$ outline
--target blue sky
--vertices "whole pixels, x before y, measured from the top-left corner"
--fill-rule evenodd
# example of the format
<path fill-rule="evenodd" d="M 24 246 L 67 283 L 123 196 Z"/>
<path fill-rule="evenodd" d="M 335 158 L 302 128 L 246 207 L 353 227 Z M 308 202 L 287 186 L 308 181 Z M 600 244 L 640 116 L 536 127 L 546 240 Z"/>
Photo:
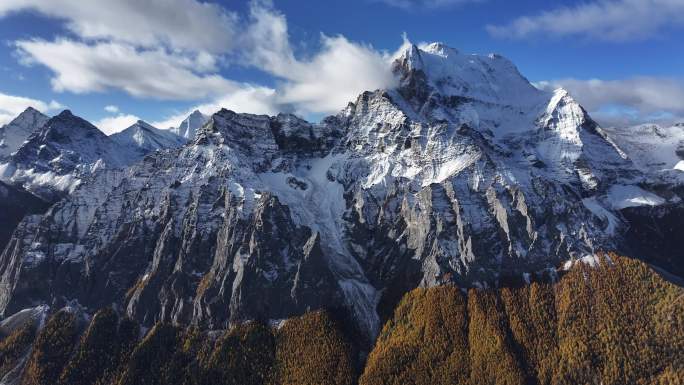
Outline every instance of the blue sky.
<path fill-rule="evenodd" d="M 313 120 L 338 110 L 365 89 L 391 86 L 393 79 L 386 69 L 390 56 L 402 45 L 404 32 L 412 43 L 441 41 L 466 53 L 499 53 L 511 59 L 528 79 L 543 88 L 566 87 L 602 124 L 630 124 L 648 121 L 672 122 L 684 118 L 684 19 L 675 16 L 684 13 L 684 0 L 592 0 L 574 1 L 446 0 L 246 1 L 150 0 L 143 2 L 132 0 L 2 0 L 0 8 L 0 123 L 4 123 L 30 104 L 52 115 L 64 107 L 98 124 L 106 133 L 122 129 L 140 117 L 163 128 L 175 124 L 195 107 L 208 114 L 222 106 L 242 112 L 267 113 L 290 110 Z"/>

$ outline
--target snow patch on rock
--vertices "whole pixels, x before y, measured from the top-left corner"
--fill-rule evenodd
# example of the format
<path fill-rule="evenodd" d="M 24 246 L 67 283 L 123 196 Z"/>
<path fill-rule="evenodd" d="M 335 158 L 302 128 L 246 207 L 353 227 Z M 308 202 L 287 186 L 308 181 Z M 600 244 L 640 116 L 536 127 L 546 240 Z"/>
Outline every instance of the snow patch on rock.
<path fill-rule="evenodd" d="M 607 198 L 614 209 L 619 210 L 629 207 L 648 206 L 656 206 L 664 204 L 667 200 L 653 193 L 647 191 L 635 185 L 614 185 L 608 190 Z"/>

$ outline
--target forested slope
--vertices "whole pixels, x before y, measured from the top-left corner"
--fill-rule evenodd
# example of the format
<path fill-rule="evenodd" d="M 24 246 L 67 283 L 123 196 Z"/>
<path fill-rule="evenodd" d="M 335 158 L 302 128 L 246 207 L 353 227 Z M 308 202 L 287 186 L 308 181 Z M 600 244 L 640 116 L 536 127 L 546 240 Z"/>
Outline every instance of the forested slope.
<path fill-rule="evenodd" d="M 109 308 L 101 310 L 90 318 L 72 307 L 53 314 L 39 331 L 37 321 L 16 328 L 0 342 L 0 377 L 22 368 L 16 384 L 80 384 L 119 385 L 148 384 L 215 385 L 228 384 L 360 384 L 364 385 L 389 384 L 684 384 L 684 289 L 664 280 L 642 262 L 611 254 L 594 259 L 591 264 L 577 262 L 556 280 L 538 279 L 530 283 L 492 289 L 471 289 L 467 291 L 451 286 L 414 290 L 406 294 L 384 327 L 365 363 L 358 339 L 342 319 L 326 311 L 313 312 L 272 325 L 256 322 L 244 323 L 224 332 L 208 332 L 161 323 L 144 333 L 136 323 Z"/>

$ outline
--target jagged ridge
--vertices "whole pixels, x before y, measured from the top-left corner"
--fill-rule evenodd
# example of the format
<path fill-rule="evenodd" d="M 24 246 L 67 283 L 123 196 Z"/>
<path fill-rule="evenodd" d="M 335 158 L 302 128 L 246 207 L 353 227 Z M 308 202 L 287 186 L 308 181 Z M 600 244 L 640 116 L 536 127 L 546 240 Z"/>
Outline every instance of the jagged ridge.
<path fill-rule="evenodd" d="M 565 260 L 589 257 L 601 249 L 620 249 L 630 223 L 653 215 L 647 212 L 628 219 L 621 211 L 631 206 L 656 206 L 676 213 L 682 202 L 675 190 L 646 191 L 650 176 L 643 174 L 565 90 L 548 93 L 534 89 L 510 62 L 498 56 L 467 56 L 438 44 L 421 47 L 410 46 L 395 61 L 394 69 L 401 82 L 399 88 L 365 93 L 339 114 L 314 125 L 292 115 L 258 116 L 223 110 L 212 116 L 185 147 L 156 152 L 127 169 L 99 171 L 43 217 L 27 217 L 0 258 L 0 308 L 5 316 L 34 303 L 56 303 L 73 299 L 90 310 L 115 302 L 145 326 L 161 320 L 219 329 L 249 319 L 279 319 L 298 315 L 308 310 L 340 305 L 347 309 L 370 340 L 379 332 L 380 316 L 410 289 L 456 282 L 464 286 L 486 287 L 539 270 L 555 271 Z"/>

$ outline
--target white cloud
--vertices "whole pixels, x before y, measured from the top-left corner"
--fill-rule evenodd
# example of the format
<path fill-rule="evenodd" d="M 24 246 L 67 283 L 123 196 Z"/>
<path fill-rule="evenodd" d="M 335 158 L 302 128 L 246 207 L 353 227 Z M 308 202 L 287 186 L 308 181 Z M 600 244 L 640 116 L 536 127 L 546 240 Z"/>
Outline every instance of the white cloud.
<path fill-rule="evenodd" d="M 60 92 L 87 93 L 120 90 L 139 98 L 197 101 L 204 110 L 220 106 L 241 112 L 268 113 L 283 111 L 305 114 L 321 114 L 337 112 L 364 91 L 394 86 L 395 81 L 390 69 L 390 56 L 367 45 L 352 42 L 341 36 L 321 36 L 321 47 L 308 55 L 298 57 L 291 46 L 286 18 L 266 0 L 253 0 L 250 4 L 249 16 L 241 20 L 225 11 L 219 12 L 226 31 L 239 27 L 241 33 L 230 35 L 231 41 L 222 55 L 216 55 L 209 44 L 200 43 L 197 51 L 175 32 L 160 25 L 159 30 L 135 27 L 132 31 L 121 31 L 130 21 L 121 25 L 120 21 L 135 7 L 132 0 L 119 0 L 108 12 L 119 16 L 103 15 L 88 3 L 84 8 L 70 13 L 56 8 L 50 0 L 11 1 L 0 6 L 0 16 L 8 11 L 28 8 L 67 19 L 70 27 L 80 38 L 58 38 L 54 40 L 28 39 L 15 42 L 21 62 L 26 65 L 44 65 L 54 73 L 51 82 L 54 90 Z M 276 79 L 275 89 L 232 80 L 221 74 L 220 69 L 227 64 L 248 66 L 262 70 Z M 151 13 L 161 0 L 153 0 L 151 5 L 140 5 L 142 14 Z M 204 3 L 201 8 L 187 7 L 184 12 L 198 12 L 198 18 L 203 19 Z M 68 9 L 73 9 L 73 0 L 54 0 Z M 168 0 L 174 3 L 196 3 L 196 0 Z M 209 30 L 204 32 L 206 38 L 221 33 Z M 162 22 L 155 15 L 152 24 Z M 168 119 L 175 122 L 176 115 Z"/>
<path fill-rule="evenodd" d="M 596 79 L 584 80 L 571 78 L 536 83 L 536 86 L 543 89 L 565 88 L 599 121 L 603 120 L 610 124 L 617 124 L 638 123 L 653 120 L 668 121 L 672 122 L 684 116 L 684 80 L 680 79 L 649 77 L 638 77 L 620 80 L 602 80 Z"/>
<path fill-rule="evenodd" d="M 434 9 L 460 5 L 467 3 L 471 3 L 480 2 L 484 0 L 373 0 L 375 1 L 384 3 L 391 6 L 409 10 L 409 9 L 422 8 Z"/>
<path fill-rule="evenodd" d="M 61 104 L 53 100 L 49 102 L 45 102 L 40 100 L 24 97 L 5 94 L 0 92 L 0 126 L 8 123 L 27 108 L 32 107 L 44 113 L 48 113 L 63 108 Z"/>
<path fill-rule="evenodd" d="M 55 74 L 51 81 L 55 91 L 68 91 L 76 93 L 102 92 L 114 89 L 120 89 L 134 96 L 158 99 L 195 100 L 229 92 L 238 88 L 237 84 L 216 74 L 197 72 L 193 69 L 200 67 L 195 59 L 184 55 L 171 54 L 162 49 L 143 50 L 124 43 L 102 42 L 91 44 L 62 38 L 54 41 L 34 40 L 17 41 L 16 45 L 25 64 L 39 63 L 51 69 Z"/>
<path fill-rule="evenodd" d="M 263 114 L 274 114 L 280 112 L 295 112 L 303 115 L 312 114 L 325 114 L 337 112 L 364 91 L 392 87 L 396 81 L 390 70 L 391 55 L 377 51 L 369 46 L 352 42 L 342 36 L 330 37 L 321 35 L 321 50 L 304 59 L 297 59 L 289 41 L 286 17 L 263 2 L 252 2 L 249 22 L 241 41 L 242 51 L 238 59 L 244 64 L 258 68 L 281 80 L 275 89 L 251 85 L 241 85 L 240 89 L 217 98 L 210 102 L 201 104 L 152 124 L 160 128 L 175 127 L 189 114 L 196 109 L 207 115 L 213 114 L 221 108 L 227 108 L 235 111 Z"/>
<path fill-rule="evenodd" d="M 108 105 L 104 107 L 104 109 L 106 112 L 115 113 L 119 112 L 119 108 L 117 106 L 113 105 Z"/>
<path fill-rule="evenodd" d="M 289 42 L 288 28 L 285 16 L 266 4 L 257 1 L 251 3 L 249 21 L 241 42 L 245 49 L 241 53 L 241 59 L 245 64 L 255 66 L 277 76 L 285 76 L 296 68 L 297 62 Z"/>
<path fill-rule="evenodd" d="M 572 7 L 561 7 L 532 16 L 521 17 L 506 25 L 488 25 L 487 30 L 494 36 L 508 38 L 524 38 L 535 35 L 554 36 L 563 36 L 578 35 L 602 40 L 619 41 L 641 40 L 655 35 L 667 28 L 684 26 L 684 19 L 677 16 L 684 13 L 684 1 L 680 0 L 595 0 L 591 2 L 584 2 Z"/>
<path fill-rule="evenodd" d="M 165 119 L 150 123 L 158 128 L 165 129 L 176 127 L 196 109 L 206 115 L 211 115 L 224 108 L 239 112 L 247 112 L 257 114 L 264 114 L 273 115 L 282 112 L 282 107 L 277 103 L 276 90 L 264 87 L 254 87 L 246 86 L 245 88 L 216 99 L 212 101 L 195 106 L 182 112 L 173 114 Z"/>
<path fill-rule="evenodd" d="M 49 16 L 65 20 L 67 27 L 77 35 L 89 40 L 109 40 L 153 48 L 164 45 L 178 49 L 216 53 L 226 52 L 231 49 L 236 33 L 237 17 L 217 4 L 192 0 L 113 0 L 109 1 L 83 0 L 1 0 L 0 5 L 0 17 L 12 12 L 24 10 L 33 10 Z"/>
<path fill-rule="evenodd" d="M 389 69 L 389 61 L 388 56 L 379 54 L 370 47 L 352 43 L 342 36 L 336 37 L 323 37 L 323 50 L 311 60 L 306 62 L 301 62 L 299 71 L 293 73 L 288 78 L 289 82 L 283 86 L 283 102 L 301 106 L 305 110 L 312 112 L 334 112 L 338 110 L 350 101 L 354 101 L 362 91 L 394 87 L 396 80 Z"/>
<path fill-rule="evenodd" d="M 370 46 L 351 42 L 342 36 L 330 37 L 321 35 L 321 51 L 303 60 L 297 59 L 289 42 L 286 18 L 275 10 L 260 3 L 253 3 L 251 10 L 251 19 L 250 28 L 246 31 L 244 44 L 247 48 L 243 60 L 283 80 L 277 91 L 277 103 L 284 106 L 293 106 L 301 113 L 330 113 L 338 111 L 364 91 L 392 87 L 396 80 L 390 70 L 390 56 L 386 53 L 377 51 Z"/>
<path fill-rule="evenodd" d="M 106 117 L 100 120 L 93 123 L 93 124 L 106 134 L 109 135 L 122 131 L 127 128 L 136 123 L 140 118 L 134 115 L 126 114 L 121 114 L 111 117 Z"/>

